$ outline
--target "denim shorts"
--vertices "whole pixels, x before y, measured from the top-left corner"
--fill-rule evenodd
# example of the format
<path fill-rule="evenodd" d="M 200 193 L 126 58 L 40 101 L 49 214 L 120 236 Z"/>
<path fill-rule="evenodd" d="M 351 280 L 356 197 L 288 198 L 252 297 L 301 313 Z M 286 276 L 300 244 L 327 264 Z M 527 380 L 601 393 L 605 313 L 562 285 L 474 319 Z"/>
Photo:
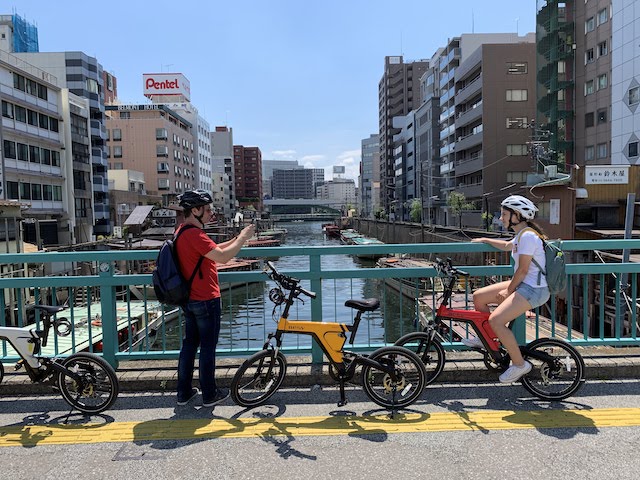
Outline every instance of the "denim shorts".
<path fill-rule="evenodd" d="M 521 295 L 528 301 L 532 308 L 536 308 L 544 304 L 548 301 L 550 297 L 550 293 L 548 287 L 532 287 L 531 285 L 524 283 L 520 283 L 516 289 L 516 293 L 517 292 Z"/>

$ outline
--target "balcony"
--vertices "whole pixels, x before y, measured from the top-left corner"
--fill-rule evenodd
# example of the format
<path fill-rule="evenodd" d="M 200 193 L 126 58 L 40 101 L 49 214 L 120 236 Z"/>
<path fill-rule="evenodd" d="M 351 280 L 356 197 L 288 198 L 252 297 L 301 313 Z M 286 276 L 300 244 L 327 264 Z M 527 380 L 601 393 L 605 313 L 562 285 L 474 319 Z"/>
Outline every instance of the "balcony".
<path fill-rule="evenodd" d="M 456 151 L 460 152 L 471 147 L 482 144 L 483 140 L 483 131 L 475 134 L 471 134 L 463 137 L 459 137 L 456 141 Z"/>
<path fill-rule="evenodd" d="M 481 197 L 483 193 L 483 187 L 481 182 L 476 184 L 468 185 L 462 184 L 458 184 L 455 190 L 460 193 L 464 194 L 467 200 Z"/>
<path fill-rule="evenodd" d="M 463 175 L 481 170 L 484 164 L 483 160 L 483 156 L 481 154 L 472 158 L 460 160 L 456 162 L 455 170 L 457 175 Z"/>
<path fill-rule="evenodd" d="M 464 112 L 459 113 L 456 119 L 456 127 L 462 127 L 471 123 L 482 117 L 483 113 L 483 109 L 482 102 L 474 108 L 470 108 Z"/>
<path fill-rule="evenodd" d="M 455 104 L 458 105 L 463 103 L 476 94 L 481 91 L 482 87 L 482 73 L 471 83 L 467 85 L 463 88 L 457 91 L 455 97 Z"/>

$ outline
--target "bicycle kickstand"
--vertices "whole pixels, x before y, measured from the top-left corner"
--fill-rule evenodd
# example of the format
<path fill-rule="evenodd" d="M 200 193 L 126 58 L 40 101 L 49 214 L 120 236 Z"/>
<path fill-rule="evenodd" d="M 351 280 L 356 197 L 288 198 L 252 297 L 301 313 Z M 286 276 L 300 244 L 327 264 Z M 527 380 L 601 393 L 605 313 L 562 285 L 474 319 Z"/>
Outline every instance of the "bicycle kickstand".
<path fill-rule="evenodd" d="M 337 405 L 338 407 L 342 407 L 346 405 L 348 402 L 346 399 L 344 384 L 344 379 L 340 379 L 339 385 L 340 387 L 340 400 Z"/>

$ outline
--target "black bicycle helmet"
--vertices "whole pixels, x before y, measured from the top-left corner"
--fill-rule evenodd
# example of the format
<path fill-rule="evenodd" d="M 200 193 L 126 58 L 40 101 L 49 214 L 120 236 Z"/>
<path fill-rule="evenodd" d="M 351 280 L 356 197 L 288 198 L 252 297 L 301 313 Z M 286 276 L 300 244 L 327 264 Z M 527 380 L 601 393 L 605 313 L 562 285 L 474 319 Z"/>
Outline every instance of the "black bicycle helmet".
<path fill-rule="evenodd" d="M 182 208 L 187 209 L 196 208 L 202 206 L 207 205 L 213 202 L 213 200 L 209 192 L 201 189 L 198 189 L 185 192 L 178 197 L 179 204 Z"/>

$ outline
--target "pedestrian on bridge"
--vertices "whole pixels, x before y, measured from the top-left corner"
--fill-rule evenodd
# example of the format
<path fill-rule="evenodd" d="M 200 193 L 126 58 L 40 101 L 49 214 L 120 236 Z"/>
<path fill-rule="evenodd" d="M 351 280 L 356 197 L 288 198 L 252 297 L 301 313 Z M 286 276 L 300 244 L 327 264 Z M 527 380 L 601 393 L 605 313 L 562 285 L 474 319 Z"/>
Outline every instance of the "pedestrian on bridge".
<path fill-rule="evenodd" d="M 185 222 L 178 227 L 177 233 L 186 228 L 176 245 L 178 259 L 184 278 L 190 278 L 197 267 L 198 271 L 193 278 L 188 303 L 182 307 L 185 319 L 184 334 L 179 358 L 178 369 L 177 405 L 185 405 L 200 393 L 192 384 L 196 353 L 200 347 L 199 366 L 199 381 L 202 392 L 202 406 L 211 407 L 221 402 L 229 396 L 228 389 L 218 388 L 215 379 L 215 351 L 219 336 L 221 317 L 221 303 L 217 264 L 224 264 L 231 260 L 254 233 L 254 226 L 250 225 L 244 228 L 238 236 L 229 241 L 217 244 L 204 232 L 204 226 L 215 217 L 210 203 L 214 201 L 208 191 L 202 190 L 192 190 L 179 195 L 179 204 L 184 210 Z"/>

